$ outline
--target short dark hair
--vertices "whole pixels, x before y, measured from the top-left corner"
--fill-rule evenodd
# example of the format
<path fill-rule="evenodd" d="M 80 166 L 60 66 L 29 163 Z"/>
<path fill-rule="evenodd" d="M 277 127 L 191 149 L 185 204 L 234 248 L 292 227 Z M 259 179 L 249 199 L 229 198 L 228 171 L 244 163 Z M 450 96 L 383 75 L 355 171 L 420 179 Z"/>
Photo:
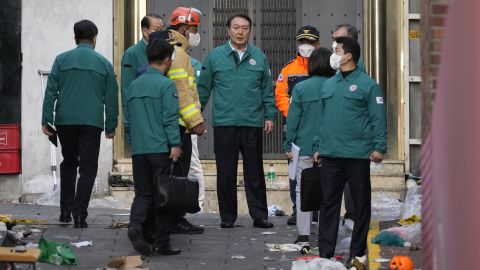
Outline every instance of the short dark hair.
<path fill-rule="evenodd" d="M 146 49 L 147 53 L 148 62 L 151 63 L 160 62 L 167 58 L 171 58 L 174 51 L 174 47 L 170 43 L 165 40 L 157 38 L 154 39 L 149 41 L 149 42 Z"/>
<path fill-rule="evenodd" d="M 360 57 L 360 52 L 361 52 L 359 43 L 354 39 L 349 37 L 339 37 L 334 40 L 338 43 L 336 44 L 341 44 L 345 54 L 347 53 L 351 53 L 355 63 L 358 63 L 358 61 Z"/>
<path fill-rule="evenodd" d="M 336 26 L 334 31 L 336 31 L 340 29 L 341 28 L 345 27 L 347 30 L 347 36 L 354 39 L 358 41 L 358 29 L 354 26 L 350 24 L 340 24 Z"/>
<path fill-rule="evenodd" d="M 151 18 L 155 18 L 164 21 L 162 17 L 160 15 L 152 13 L 150 13 L 146 15 L 146 16 L 142 18 L 141 23 L 141 28 L 145 28 L 148 29 L 150 27 L 151 23 Z"/>
<path fill-rule="evenodd" d="M 248 15 L 244 14 L 236 14 L 228 18 L 227 22 L 227 26 L 230 27 L 231 25 L 231 21 L 232 23 L 233 19 L 238 18 L 242 18 L 248 21 L 249 22 L 249 26 L 251 29 L 252 25 L 252 21 L 250 17 Z"/>
<path fill-rule="evenodd" d="M 74 30 L 75 38 L 77 45 L 80 41 L 84 40 L 93 41 L 94 39 L 98 34 L 98 29 L 97 27 L 92 21 L 88 20 L 82 20 L 74 24 Z"/>
<path fill-rule="evenodd" d="M 315 49 L 312 53 L 309 58 L 308 65 L 308 72 L 309 76 L 315 76 L 313 75 L 320 76 L 330 77 L 335 74 L 335 70 L 330 66 L 330 56 L 332 55 L 332 51 L 323 47 Z"/>

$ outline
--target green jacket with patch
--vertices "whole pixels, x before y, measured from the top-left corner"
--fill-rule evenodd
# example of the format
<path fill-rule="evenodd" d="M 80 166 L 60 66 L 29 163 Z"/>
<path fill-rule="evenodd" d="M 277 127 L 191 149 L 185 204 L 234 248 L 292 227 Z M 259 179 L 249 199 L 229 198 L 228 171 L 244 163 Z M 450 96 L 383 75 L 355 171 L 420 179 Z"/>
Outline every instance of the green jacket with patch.
<path fill-rule="evenodd" d="M 339 73 L 329 79 L 324 83 L 321 94 L 322 116 L 321 124 L 317 134 L 319 141 L 318 151 L 322 157 L 341 158 L 350 158 L 369 159 L 370 154 L 375 150 L 381 153 L 385 153 L 387 149 L 387 135 L 386 114 L 383 97 L 380 88 L 373 79 L 359 69 L 356 69 L 345 78 Z"/>
<path fill-rule="evenodd" d="M 126 107 L 124 121 L 124 125 L 128 141 L 131 146 L 131 151 L 132 155 L 140 154 L 159 153 L 165 153 L 169 152 L 171 147 L 180 145 L 180 134 L 178 122 L 178 97 L 174 82 L 169 79 L 159 71 L 153 68 L 149 68 L 142 76 L 134 80 L 129 86 L 126 101 Z"/>
<path fill-rule="evenodd" d="M 293 89 L 289 107 L 288 115 L 286 119 L 286 139 L 284 143 L 284 152 L 291 152 L 291 144 L 294 143 L 300 147 L 300 156 L 311 156 L 313 152 L 314 137 L 317 128 L 320 124 L 321 107 L 320 102 L 321 87 L 327 78 L 320 76 L 314 76 L 306 80 L 298 83 L 297 83 Z"/>
<path fill-rule="evenodd" d="M 47 122 L 56 125 L 88 125 L 97 127 L 103 129 L 108 133 L 114 133 L 117 126 L 118 110 L 118 87 L 112 65 L 108 60 L 94 50 L 92 45 L 85 43 L 81 43 L 74 49 L 63 53 L 57 56 L 54 62 L 50 75 L 49 75 L 43 103 L 42 125 L 46 126 Z"/>
<path fill-rule="evenodd" d="M 212 95 L 212 107 L 213 119 L 212 123 L 213 127 L 226 126 L 263 127 L 265 119 L 270 120 L 274 119 L 276 111 L 273 95 L 272 80 L 265 54 L 255 46 L 248 44 L 246 50 L 240 62 L 238 53 L 232 50 L 229 42 L 211 51 L 204 62 L 204 69 L 201 73 L 198 82 L 199 98 L 204 109 L 211 95 Z"/>

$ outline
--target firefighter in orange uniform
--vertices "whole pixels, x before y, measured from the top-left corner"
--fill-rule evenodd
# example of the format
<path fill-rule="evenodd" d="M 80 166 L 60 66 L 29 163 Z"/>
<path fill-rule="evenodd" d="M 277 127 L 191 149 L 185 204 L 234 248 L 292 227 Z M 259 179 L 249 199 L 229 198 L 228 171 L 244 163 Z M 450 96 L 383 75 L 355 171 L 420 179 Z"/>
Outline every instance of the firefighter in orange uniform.
<path fill-rule="evenodd" d="M 284 135 L 286 130 L 285 121 L 288 113 L 291 95 L 294 87 L 297 83 L 309 78 L 307 69 L 308 63 L 308 58 L 315 48 L 320 47 L 319 38 L 319 32 L 315 27 L 308 25 L 302 27 L 298 30 L 296 38 L 297 42 L 297 52 L 298 50 L 297 57 L 285 65 L 277 79 L 275 93 L 275 102 L 278 109 L 283 114 L 283 129 Z M 288 225 L 296 225 L 296 191 L 295 193 L 296 183 L 295 179 L 289 179 L 290 189 L 290 195 L 293 205 L 293 214 L 287 221 Z"/>

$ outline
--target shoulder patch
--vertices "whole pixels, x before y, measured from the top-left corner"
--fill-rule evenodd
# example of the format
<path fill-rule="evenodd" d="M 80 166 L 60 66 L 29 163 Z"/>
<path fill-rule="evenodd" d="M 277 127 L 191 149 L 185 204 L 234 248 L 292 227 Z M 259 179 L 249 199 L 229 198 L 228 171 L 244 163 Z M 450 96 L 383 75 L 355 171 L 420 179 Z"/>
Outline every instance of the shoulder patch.
<path fill-rule="evenodd" d="M 280 74 L 278 77 L 277 81 L 279 82 L 283 82 L 284 77 L 283 74 Z"/>
<path fill-rule="evenodd" d="M 178 98 L 178 96 L 177 92 L 174 92 L 173 95 L 175 98 Z"/>
<path fill-rule="evenodd" d="M 383 98 L 381 97 L 376 97 L 376 103 L 379 104 L 383 104 L 384 102 L 383 103 Z"/>

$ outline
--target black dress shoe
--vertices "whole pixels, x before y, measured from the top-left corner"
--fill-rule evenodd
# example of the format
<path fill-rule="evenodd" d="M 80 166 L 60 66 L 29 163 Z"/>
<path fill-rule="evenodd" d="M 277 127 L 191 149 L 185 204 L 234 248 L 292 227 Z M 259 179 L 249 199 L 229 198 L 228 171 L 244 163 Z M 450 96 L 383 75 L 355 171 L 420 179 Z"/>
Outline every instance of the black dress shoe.
<path fill-rule="evenodd" d="M 234 223 L 226 222 L 221 222 L 220 227 L 223 228 L 234 228 Z"/>
<path fill-rule="evenodd" d="M 268 222 L 266 219 L 255 219 L 253 223 L 253 227 L 262 228 L 272 228 L 274 227 L 273 223 Z"/>
<path fill-rule="evenodd" d="M 141 230 L 136 229 L 132 227 L 130 227 L 127 234 L 129 239 L 132 243 L 133 246 L 136 251 L 143 255 L 147 256 L 151 255 L 152 251 L 149 245 L 145 240 L 143 237 Z"/>
<path fill-rule="evenodd" d="M 308 243 L 309 241 L 309 236 L 307 235 L 298 235 L 297 239 L 294 242 L 294 244 L 301 243 Z"/>
<path fill-rule="evenodd" d="M 88 226 L 87 221 L 86 223 L 86 218 L 80 217 L 74 217 L 74 228 L 87 228 Z"/>
<path fill-rule="evenodd" d="M 173 234 L 201 234 L 204 232 L 204 228 L 199 226 L 194 225 L 184 218 L 182 217 L 177 225 L 172 229 L 170 233 Z"/>
<path fill-rule="evenodd" d="M 181 250 L 179 249 L 172 249 L 172 248 L 169 243 L 164 245 L 160 246 L 154 246 L 152 249 L 153 255 L 177 255 L 181 253 Z"/>
<path fill-rule="evenodd" d="M 60 222 L 67 223 L 71 222 L 72 218 L 71 213 L 70 211 L 61 211 L 59 219 Z"/>

